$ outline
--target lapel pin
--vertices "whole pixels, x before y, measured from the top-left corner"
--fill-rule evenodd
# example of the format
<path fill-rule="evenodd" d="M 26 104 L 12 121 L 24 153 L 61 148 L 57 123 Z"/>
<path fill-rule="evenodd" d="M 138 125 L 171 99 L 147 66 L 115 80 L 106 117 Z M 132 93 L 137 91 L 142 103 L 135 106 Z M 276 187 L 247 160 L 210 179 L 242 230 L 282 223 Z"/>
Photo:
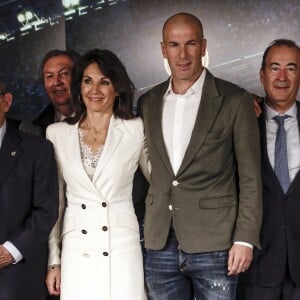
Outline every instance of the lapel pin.
<path fill-rule="evenodd" d="M 12 151 L 11 153 L 12 154 L 10 155 L 14 157 L 16 155 L 16 151 Z"/>

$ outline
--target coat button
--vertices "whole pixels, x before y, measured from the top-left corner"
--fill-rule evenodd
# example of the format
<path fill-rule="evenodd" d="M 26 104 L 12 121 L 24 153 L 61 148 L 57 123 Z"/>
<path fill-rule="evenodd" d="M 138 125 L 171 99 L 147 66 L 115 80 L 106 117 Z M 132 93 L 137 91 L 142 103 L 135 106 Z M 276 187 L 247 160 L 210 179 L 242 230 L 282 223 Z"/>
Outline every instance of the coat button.
<path fill-rule="evenodd" d="M 86 205 L 84 204 L 81 205 L 82 209 L 86 209 Z"/>
<path fill-rule="evenodd" d="M 107 205 L 107 203 L 106 202 L 102 202 L 102 207 L 106 207 Z"/>
<path fill-rule="evenodd" d="M 81 229 L 82 234 L 87 234 L 87 231 L 83 229 L 82 231 Z"/>
<path fill-rule="evenodd" d="M 173 186 L 176 186 L 180 183 L 176 180 L 174 180 L 172 183 Z"/>
<path fill-rule="evenodd" d="M 108 227 L 107 226 L 103 226 L 102 229 L 103 231 L 107 231 L 108 229 Z"/>
<path fill-rule="evenodd" d="M 103 256 L 108 256 L 110 254 L 107 252 L 103 252 Z"/>

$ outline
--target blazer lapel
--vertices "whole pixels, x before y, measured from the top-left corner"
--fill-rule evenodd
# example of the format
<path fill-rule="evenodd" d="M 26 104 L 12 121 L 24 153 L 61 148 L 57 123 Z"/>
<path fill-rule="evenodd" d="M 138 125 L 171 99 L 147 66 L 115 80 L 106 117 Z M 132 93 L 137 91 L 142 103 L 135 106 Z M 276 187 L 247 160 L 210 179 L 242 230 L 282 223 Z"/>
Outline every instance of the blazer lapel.
<path fill-rule="evenodd" d="M 2 142 L 2 145 L 0 149 L 0 187 L 2 186 L 5 180 L 10 172 L 14 167 L 22 153 L 22 151 L 19 145 L 21 139 L 16 129 L 13 129 L 7 122 L 7 129 Z"/>
<path fill-rule="evenodd" d="M 163 136 L 162 129 L 162 118 L 163 98 L 169 84 L 169 80 L 162 84 L 160 88 L 157 93 L 151 94 L 151 98 L 146 100 L 152 105 L 148 105 L 149 109 L 148 115 L 149 117 L 149 126 L 151 130 L 152 140 L 153 144 L 148 147 L 155 146 L 157 151 L 161 157 L 161 159 L 164 164 L 167 171 L 173 176 L 174 174 L 170 161 L 167 151 Z"/>
<path fill-rule="evenodd" d="M 112 115 L 109 126 L 106 140 L 103 151 L 98 162 L 93 179 L 93 184 L 97 180 L 101 173 L 103 169 L 109 161 L 119 145 L 122 138 L 123 134 L 119 127 L 122 123 L 122 120 L 114 117 Z"/>
<path fill-rule="evenodd" d="M 223 101 L 223 96 L 218 93 L 213 76 L 207 71 L 207 72 L 203 88 L 203 92 L 194 127 L 190 141 L 177 175 L 180 175 L 189 165 L 193 159 L 196 154 L 202 146 L 207 134 L 212 126 L 218 113 L 220 108 Z"/>

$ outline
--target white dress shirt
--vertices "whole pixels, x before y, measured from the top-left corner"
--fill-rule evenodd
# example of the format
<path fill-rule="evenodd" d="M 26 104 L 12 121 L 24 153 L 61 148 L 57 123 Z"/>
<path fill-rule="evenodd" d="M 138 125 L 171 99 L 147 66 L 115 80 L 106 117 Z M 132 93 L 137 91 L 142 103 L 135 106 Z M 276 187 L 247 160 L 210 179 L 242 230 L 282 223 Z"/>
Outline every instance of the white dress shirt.
<path fill-rule="evenodd" d="M 69 117 L 73 117 L 75 116 L 75 112 L 70 115 L 71 116 L 66 116 L 62 114 L 58 111 L 55 109 L 55 119 L 54 117 L 55 123 L 57 122 L 61 122 L 65 120 L 65 119 Z"/>
<path fill-rule="evenodd" d="M 162 131 L 167 151 L 174 174 L 176 174 L 179 169 L 190 140 L 199 108 L 206 71 L 205 68 L 197 81 L 190 87 L 184 95 L 175 94 L 172 89 L 172 80 L 170 80 L 169 86 L 164 96 L 163 101 L 162 126 Z"/>
<path fill-rule="evenodd" d="M 12 242 L 7 241 L 2 245 L 6 248 L 6 250 L 10 252 L 10 253 L 13 257 L 15 261 L 14 263 L 18 263 L 23 257 L 19 250 L 11 243 Z M 4 121 L 4 123 L 0 128 L 0 148 L 1 150 L 2 143 L 6 130 L 6 121 Z"/>
<path fill-rule="evenodd" d="M 171 165 L 175 176 L 178 171 L 183 160 L 187 148 L 191 138 L 201 100 L 204 82 L 206 74 L 206 69 L 204 69 L 197 81 L 190 87 L 184 95 L 175 94 L 172 89 L 172 78 L 170 81 L 169 86 L 164 96 L 163 101 L 162 124 L 162 131 L 164 140 Z M 252 244 L 240 241 L 236 241 L 233 243 L 253 248 Z"/>
<path fill-rule="evenodd" d="M 284 127 L 286 132 L 287 146 L 288 165 L 290 180 L 291 183 L 300 169 L 300 147 L 299 130 L 297 116 L 297 107 L 295 102 L 292 107 L 287 111 L 283 114 L 280 114 L 274 110 L 265 103 L 266 113 L 266 125 L 267 147 L 268 155 L 270 163 L 273 169 L 275 164 L 275 144 L 276 136 L 278 125 L 274 119 L 273 121 L 273 117 L 279 115 L 287 115 L 291 117 L 285 119 L 284 123 Z"/>

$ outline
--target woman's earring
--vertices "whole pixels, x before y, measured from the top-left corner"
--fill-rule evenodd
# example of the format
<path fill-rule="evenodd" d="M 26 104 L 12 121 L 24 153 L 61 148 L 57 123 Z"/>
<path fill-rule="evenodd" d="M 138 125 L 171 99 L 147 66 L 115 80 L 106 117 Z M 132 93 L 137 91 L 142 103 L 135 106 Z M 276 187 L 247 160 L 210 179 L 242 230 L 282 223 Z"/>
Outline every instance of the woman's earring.
<path fill-rule="evenodd" d="M 120 96 L 117 96 L 118 103 L 118 107 L 120 111 L 122 107 L 121 108 L 121 104 L 122 100 Z"/>
<path fill-rule="evenodd" d="M 81 94 L 79 94 L 77 99 L 80 104 L 83 104 L 82 98 Z"/>

